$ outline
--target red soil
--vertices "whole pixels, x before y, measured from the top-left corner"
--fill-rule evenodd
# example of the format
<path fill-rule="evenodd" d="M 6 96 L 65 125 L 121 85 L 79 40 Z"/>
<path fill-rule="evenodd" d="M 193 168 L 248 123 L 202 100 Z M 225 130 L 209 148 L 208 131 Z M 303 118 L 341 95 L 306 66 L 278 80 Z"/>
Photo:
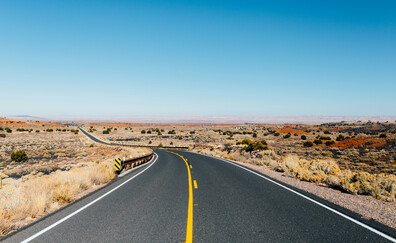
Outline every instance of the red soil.
<path fill-rule="evenodd" d="M 2 120 L 4 121 L 0 121 L 0 125 L 4 125 L 17 126 L 26 126 L 27 124 L 26 122 L 20 121 L 6 120 Z"/>
<path fill-rule="evenodd" d="M 295 129 L 289 126 L 286 126 L 282 128 L 276 131 L 280 133 L 284 133 L 288 134 L 286 133 L 297 134 L 308 134 L 307 132 L 300 130 Z"/>
<path fill-rule="evenodd" d="M 370 147 L 381 147 L 386 145 L 387 143 L 385 139 L 381 139 L 365 138 L 350 138 L 352 139 L 348 139 L 341 141 L 336 141 L 336 142 L 333 146 L 343 149 L 345 149 L 351 147 L 365 146 Z"/>

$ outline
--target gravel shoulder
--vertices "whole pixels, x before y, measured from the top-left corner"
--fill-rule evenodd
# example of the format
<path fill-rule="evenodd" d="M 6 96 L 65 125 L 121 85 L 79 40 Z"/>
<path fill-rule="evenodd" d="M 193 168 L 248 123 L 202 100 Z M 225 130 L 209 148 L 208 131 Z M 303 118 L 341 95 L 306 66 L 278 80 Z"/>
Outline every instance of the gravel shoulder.
<path fill-rule="evenodd" d="M 387 202 L 375 199 L 369 196 L 355 195 L 346 193 L 323 186 L 289 177 L 282 175 L 282 173 L 274 171 L 265 166 L 260 166 L 249 163 L 245 163 L 236 161 L 232 161 L 234 162 L 259 172 L 270 177 L 287 184 L 310 193 L 326 200 L 334 204 L 338 205 L 358 214 L 367 219 L 371 219 L 377 221 L 394 229 L 396 229 L 396 202 Z"/>

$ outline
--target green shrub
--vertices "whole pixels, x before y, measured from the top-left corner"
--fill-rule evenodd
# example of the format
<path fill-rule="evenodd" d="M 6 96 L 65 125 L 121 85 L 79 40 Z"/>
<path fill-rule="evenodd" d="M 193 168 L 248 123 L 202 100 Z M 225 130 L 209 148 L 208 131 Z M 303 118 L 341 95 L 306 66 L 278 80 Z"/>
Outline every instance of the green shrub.
<path fill-rule="evenodd" d="M 5 138 L 6 136 L 6 134 L 0 134 L 0 138 Z"/>
<path fill-rule="evenodd" d="M 314 144 L 310 141 L 307 141 L 303 143 L 303 146 L 306 147 L 312 147 L 313 145 Z"/>
<path fill-rule="evenodd" d="M 302 140 L 306 140 L 308 138 L 304 135 L 302 135 L 301 138 Z"/>
<path fill-rule="evenodd" d="M 387 138 L 387 135 L 383 133 L 379 135 L 379 138 Z"/>
<path fill-rule="evenodd" d="M 329 137 L 320 136 L 319 139 L 322 140 L 331 140 L 331 138 Z"/>
<path fill-rule="evenodd" d="M 3 131 L 4 130 L 1 126 L 0 129 L 0 131 Z"/>
<path fill-rule="evenodd" d="M 326 141 L 325 144 L 326 146 L 330 146 L 336 143 L 333 141 Z"/>
<path fill-rule="evenodd" d="M 345 140 L 345 137 L 343 135 L 339 135 L 336 139 L 336 141 L 341 141 Z"/>
<path fill-rule="evenodd" d="M 161 136 L 162 134 L 159 130 L 157 133 L 158 136 Z"/>
<path fill-rule="evenodd" d="M 36 130 L 36 133 L 39 133 L 40 131 L 41 130 Z"/>
<path fill-rule="evenodd" d="M 149 130 L 148 129 L 147 134 L 151 134 L 152 132 L 153 131 Z"/>
<path fill-rule="evenodd" d="M 94 144 L 92 144 L 88 147 L 94 147 Z"/>
<path fill-rule="evenodd" d="M 103 134 L 109 134 L 109 130 L 103 130 Z"/>
<path fill-rule="evenodd" d="M 330 131 L 326 130 L 325 129 L 324 134 L 332 134 Z"/>
<path fill-rule="evenodd" d="M 195 134 L 195 131 L 190 131 L 190 134 Z"/>
<path fill-rule="evenodd" d="M 273 136 L 279 136 L 281 134 L 277 132 L 273 134 L 275 135 Z"/>
<path fill-rule="evenodd" d="M 257 133 L 253 133 L 253 137 L 256 138 L 257 137 Z"/>
<path fill-rule="evenodd" d="M 322 140 L 316 139 L 312 142 L 315 143 L 316 145 L 323 144 Z"/>
<path fill-rule="evenodd" d="M 170 142 L 170 145 L 173 145 L 173 142 Z"/>
<path fill-rule="evenodd" d="M 5 130 L 7 133 L 12 133 L 12 130 L 10 128 L 6 127 Z"/>
<path fill-rule="evenodd" d="M 142 129 L 141 134 L 146 134 L 146 132 L 147 131 L 143 130 Z"/>
<path fill-rule="evenodd" d="M 291 133 L 289 133 L 285 135 L 284 134 L 283 138 L 290 138 L 291 137 Z"/>
<path fill-rule="evenodd" d="M 150 139 L 149 144 L 152 144 L 152 141 Z"/>
<path fill-rule="evenodd" d="M 163 144 L 161 143 L 157 146 L 162 147 L 163 147 Z"/>
<path fill-rule="evenodd" d="M 53 129 L 48 129 L 45 131 L 49 132 L 53 132 Z"/>
<path fill-rule="evenodd" d="M 11 153 L 11 160 L 17 162 L 24 162 L 28 160 L 28 157 L 25 151 L 19 150 L 17 151 L 15 151 Z"/>
<path fill-rule="evenodd" d="M 179 136 L 178 139 L 181 140 L 184 138 L 181 136 Z"/>

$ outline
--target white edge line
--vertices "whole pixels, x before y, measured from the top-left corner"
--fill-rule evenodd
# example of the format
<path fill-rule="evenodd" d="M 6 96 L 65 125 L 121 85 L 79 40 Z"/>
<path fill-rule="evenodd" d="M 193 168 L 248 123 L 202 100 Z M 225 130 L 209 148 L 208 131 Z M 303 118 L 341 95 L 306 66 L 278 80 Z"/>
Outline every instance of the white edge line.
<path fill-rule="evenodd" d="M 249 169 L 230 161 L 220 158 L 191 151 L 186 151 L 188 152 L 209 157 L 223 161 L 243 169 L 250 172 L 271 182 L 304 198 L 330 211 L 363 227 L 393 242 L 396 242 L 396 239 L 369 226 L 357 220 L 352 218 L 349 216 L 319 202 L 294 190 L 279 183 L 269 178 Z"/>
<path fill-rule="evenodd" d="M 22 243 L 30 242 L 32 240 L 48 231 L 58 225 L 77 214 L 92 205 L 108 195 L 139 175 L 149 168 L 155 163 L 158 158 L 158 156 L 155 152 L 156 157 L 148 167 L 143 170 L 119 185 L 101 196 L 93 201 L 84 206 L 65 217 L 56 222 L 40 231 L 28 238 L 21 242 Z"/>

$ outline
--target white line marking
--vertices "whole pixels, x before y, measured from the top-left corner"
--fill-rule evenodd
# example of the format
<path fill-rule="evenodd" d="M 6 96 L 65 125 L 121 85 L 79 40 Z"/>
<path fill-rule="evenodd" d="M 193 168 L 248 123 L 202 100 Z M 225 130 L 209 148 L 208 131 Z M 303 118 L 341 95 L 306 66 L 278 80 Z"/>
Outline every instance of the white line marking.
<path fill-rule="evenodd" d="M 221 158 L 213 157 L 215 156 L 206 155 L 190 151 L 186 151 L 192 153 L 194 153 L 200 155 L 209 157 L 223 161 L 243 169 L 250 172 L 271 182 L 283 188 L 304 198 L 336 214 L 357 224 L 367 229 L 368 230 L 381 236 L 392 242 L 396 243 L 396 239 L 381 232 L 369 226 L 338 211 L 315 200 L 300 193 L 281 184 L 256 172 L 239 165 L 230 161 Z"/>
<path fill-rule="evenodd" d="M 155 163 L 158 158 L 158 156 L 155 152 L 156 157 L 154 161 L 151 162 L 150 166 L 149 166 L 137 174 L 132 177 L 128 179 L 124 182 L 106 193 L 101 196 L 93 201 L 84 206 L 65 217 L 56 222 L 42 230 L 28 238 L 21 242 L 24 243 L 28 242 L 43 234 L 58 225 L 77 214 L 92 205 L 108 195 L 139 175 L 148 169 Z"/>

